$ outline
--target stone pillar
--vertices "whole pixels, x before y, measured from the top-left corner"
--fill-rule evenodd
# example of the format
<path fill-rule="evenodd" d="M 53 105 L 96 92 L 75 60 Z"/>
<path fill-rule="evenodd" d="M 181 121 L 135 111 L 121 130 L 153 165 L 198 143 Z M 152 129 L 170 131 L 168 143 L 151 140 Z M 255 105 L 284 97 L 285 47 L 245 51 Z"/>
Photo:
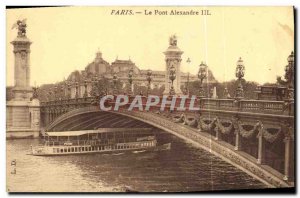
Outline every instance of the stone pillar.
<path fill-rule="evenodd" d="M 257 163 L 260 164 L 264 163 L 265 152 L 265 148 L 263 136 L 263 126 L 261 123 L 261 129 L 258 135 L 258 154 Z"/>
<path fill-rule="evenodd" d="M 238 118 L 233 116 L 232 118 L 232 122 L 234 130 L 235 136 L 235 146 L 234 150 L 238 151 L 241 150 L 242 147 L 241 140 L 242 137 L 241 137 L 238 124 L 239 124 L 238 122 Z"/>
<path fill-rule="evenodd" d="M 234 150 L 238 151 L 241 150 L 241 137 L 238 131 L 235 132 L 235 138 L 236 136 L 235 141 L 235 146 Z"/>
<path fill-rule="evenodd" d="M 18 20 L 15 25 L 18 29 L 18 35 L 11 43 L 13 46 L 14 50 L 13 50 L 15 62 L 14 63 L 14 77 L 15 83 L 13 89 L 14 96 L 12 100 L 7 102 L 6 106 L 7 112 L 7 123 L 6 138 L 19 138 L 38 137 L 40 130 L 40 105 L 38 99 L 32 99 L 33 95 L 33 90 L 30 84 L 30 49 L 31 41 L 27 38 L 26 33 L 26 29 L 27 25 L 25 20 Z"/>
<path fill-rule="evenodd" d="M 216 135 L 214 139 L 217 140 L 219 140 L 219 128 L 215 128 Z"/>
<path fill-rule="evenodd" d="M 164 52 L 165 56 L 166 65 L 165 82 L 165 89 L 163 94 L 165 95 L 169 95 L 171 86 L 171 81 L 169 77 L 170 72 L 169 70 L 173 65 L 176 70 L 176 77 L 173 83 L 175 94 L 176 95 L 182 94 L 182 92 L 180 88 L 181 84 L 181 73 L 180 68 L 181 60 L 182 62 L 181 56 L 183 53 L 177 46 L 177 40 L 176 36 L 172 36 L 169 41 L 169 45 L 168 49 Z"/>
<path fill-rule="evenodd" d="M 11 43 L 14 47 L 14 51 L 13 49 L 15 60 L 14 70 L 15 85 L 13 89 L 14 97 L 15 100 L 25 100 L 29 101 L 32 96 L 32 92 L 33 92 L 32 88 L 30 86 L 30 47 L 31 43 L 29 39 L 25 36 L 23 37 L 18 37 L 13 41 Z"/>
<path fill-rule="evenodd" d="M 31 116 L 31 129 L 36 130 L 34 131 L 39 131 L 40 127 L 40 103 L 38 99 L 33 99 L 30 105 L 29 109 Z"/>
<path fill-rule="evenodd" d="M 290 153 L 291 143 L 291 139 L 290 137 L 286 137 L 284 140 L 285 146 L 285 151 L 284 166 L 284 177 L 283 179 L 287 181 L 288 181 L 289 177 L 290 161 Z"/>
<path fill-rule="evenodd" d="M 291 174 L 293 174 L 294 165 L 294 161 L 292 153 L 293 152 L 292 148 L 293 150 L 292 144 L 293 146 L 293 141 L 294 137 L 293 132 L 294 134 L 294 129 L 289 125 L 285 127 L 285 136 L 284 141 L 285 145 L 284 150 L 285 148 L 284 163 L 284 175 L 283 180 L 289 181 Z"/>

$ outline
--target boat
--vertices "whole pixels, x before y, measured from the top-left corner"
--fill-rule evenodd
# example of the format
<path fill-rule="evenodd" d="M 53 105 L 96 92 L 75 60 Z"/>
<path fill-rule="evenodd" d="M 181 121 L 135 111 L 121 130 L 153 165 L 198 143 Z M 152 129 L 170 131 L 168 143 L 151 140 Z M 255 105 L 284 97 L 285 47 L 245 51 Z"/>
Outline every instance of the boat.
<path fill-rule="evenodd" d="M 36 146 L 31 146 L 31 155 L 40 156 L 54 156 L 61 155 L 82 154 L 101 153 L 105 153 L 125 151 L 152 151 L 163 150 L 171 146 L 169 145 L 165 145 L 157 146 L 157 142 L 156 137 L 152 134 L 150 135 L 143 132 L 129 133 L 125 131 L 108 130 L 102 129 L 96 130 L 75 131 L 53 132 L 44 132 L 44 144 Z"/>

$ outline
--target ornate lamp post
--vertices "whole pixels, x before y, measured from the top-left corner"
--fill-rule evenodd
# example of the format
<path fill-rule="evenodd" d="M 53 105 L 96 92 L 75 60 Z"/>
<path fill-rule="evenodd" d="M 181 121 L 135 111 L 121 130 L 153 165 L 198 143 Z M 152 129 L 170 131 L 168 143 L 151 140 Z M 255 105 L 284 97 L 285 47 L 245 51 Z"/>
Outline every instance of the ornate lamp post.
<path fill-rule="evenodd" d="M 91 105 L 92 103 L 92 105 L 96 105 L 98 101 L 97 98 L 97 81 L 96 76 L 93 76 L 92 79 L 92 88 L 90 92 L 90 93 L 92 97 Z"/>
<path fill-rule="evenodd" d="M 65 79 L 64 84 L 63 97 L 64 99 L 68 99 L 68 84 L 66 80 Z"/>
<path fill-rule="evenodd" d="M 67 95 L 67 99 L 70 99 L 71 97 L 71 83 L 68 82 L 67 85 L 67 90 L 68 88 Z"/>
<path fill-rule="evenodd" d="M 85 77 L 84 82 L 85 91 L 83 97 L 86 99 L 88 97 L 87 84 L 87 80 Z"/>
<path fill-rule="evenodd" d="M 147 97 L 149 95 L 151 82 L 152 80 L 152 76 L 151 78 L 152 74 L 152 72 L 149 68 L 147 71 L 147 79 L 148 83 L 147 92 Z"/>
<path fill-rule="evenodd" d="M 223 97 L 226 98 L 230 98 L 229 92 L 227 87 L 225 87 L 224 90 Z"/>
<path fill-rule="evenodd" d="M 205 93 L 203 87 L 203 81 L 207 76 L 207 65 L 205 63 L 201 62 L 200 66 L 199 64 L 198 78 L 200 79 L 200 83 L 199 96 L 200 98 L 204 98 L 205 97 Z"/>
<path fill-rule="evenodd" d="M 186 62 L 187 62 L 188 66 L 188 72 L 186 86 L 186 94 L 189 95 L 189 66 L 191 62 L 190 58 L 188 58 Z"/>
<path fill-rule="evenodd" d="M 113 82 L 113 93 L 114 95 L 117 94 L 117 85 L 118 77 L 116 73 L 114 73 L 113 76 L 112 80 Z"/>
<path fill-rule="evenodd" d="M 132 86 L 133 78 L 132 80 L 133 76 L 133 69 L 132 67 L 129 71 L 128 76 L 128 81 L 130 85 L 129 90 L 129 95 L 133 94 L 132 93 Z"/>
<path fill-rule="evenodd" d="M 290 55 L 289 54 L 287 61 L 288 59 L 288 64 L 285 69 L 285 76 L 284 76 L 286 80 L 287 84 L 288 92 L 288 100 L 294 100 L 294 69 L 294 52 L 292 51 Z"/>
<path fill-rule="evenodd" d="M 61 84 L 60 89 L 60 100 L 63 100 L 64 98 L 64 88 L 63 84 Z"/>
<path fill-rule="evenodd" d="M 242 85 L 242 80 L 244 76 L 245 70 L 244 64 L 242 58 L 241 60 L 241 56 L 237 62 L 236 72 L 236 76 L 238 79 L 238 87 L 236 91 L 236 98 L 239 99 L 243 98 L 244 97 L 244 93 Z"/>
<path fill-rule="evenodd" d="M 49 101 L 53 100 L 52 99 L 52 97 L 53 91 L 52 93 L 52 88 L 50 88 L 48 93 L 49 93 L 48 97 L 49 95 L 48 100 Z"/>
<path fill-rule="evenodd" d="M 294 88 L 294 52 L 292 51 L 290 55 L 289 54 L 287 61 L 288 59 L 288 64 L 285 69 L 285 79 L 286 79 L 288 84 L 288 88 Z"/>
<path fill-rule="evenodd" d="M 79 86 L 77 80 L 75 83 L 75 98 L 77 99 L 79 95 L 78 90 Z"/>
<path fill-rule="evenodd" d="M 56 102 L 57 98 L 57 86 L 55 86 L 54 89 L 54 99 Z"/>
<path fill-rule="evenodd" d="M 175 92 L 174 88 L 173 83 L 176 78 L 176 70 L 174 66 L 172 65 L 170 69 L 169 70 L 169 79 L 171 80 L 171 84 L 170 95 L 174 95 L 175 93 Z"/>

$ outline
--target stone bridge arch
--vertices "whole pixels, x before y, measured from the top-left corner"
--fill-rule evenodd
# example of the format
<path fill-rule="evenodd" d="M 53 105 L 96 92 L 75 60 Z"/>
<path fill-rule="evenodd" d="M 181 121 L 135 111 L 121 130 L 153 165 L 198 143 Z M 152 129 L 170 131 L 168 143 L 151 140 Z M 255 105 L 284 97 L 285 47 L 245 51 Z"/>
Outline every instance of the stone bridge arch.
<path fill-rule="evenodd" d="M 113 127 L 118 128 L 132 128 L 151 127 L 150 125 L 144 122 L 119 114 L 116 112 L 100 111 L 98 107 L 92 106 L 84 107 L 72 110 L 59 116 L 51 123 L 45 128 L 45 131 L 58 131 L 81 130 L 91 130 L 99 128 L 109 128 Z"/>

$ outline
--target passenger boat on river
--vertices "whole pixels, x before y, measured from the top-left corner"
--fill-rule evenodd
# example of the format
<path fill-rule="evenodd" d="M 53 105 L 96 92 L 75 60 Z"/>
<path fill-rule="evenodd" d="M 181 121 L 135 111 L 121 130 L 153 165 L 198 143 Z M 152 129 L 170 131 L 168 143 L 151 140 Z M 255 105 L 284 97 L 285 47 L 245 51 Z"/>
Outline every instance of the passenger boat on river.
<path fill-rule="evenodd" d="M 64 155 L 77 154 L 102 153 L 122 151 L 135 151 L 160 150 L 170 149 L 171 143 L 159 146 L 157 146 L 157 141 L 155 135 L 151 135 L 145 133 L 148 129 L 130 129 L 130 132 L 126 131 L 123 129 L 112 129 L 108 128 L 104 129 L 80 131 L 49 132 L 45 132 L 44 137 L 44 144 L 37 146 L 31 146 L 31 155 L 42 156 Z"/>

